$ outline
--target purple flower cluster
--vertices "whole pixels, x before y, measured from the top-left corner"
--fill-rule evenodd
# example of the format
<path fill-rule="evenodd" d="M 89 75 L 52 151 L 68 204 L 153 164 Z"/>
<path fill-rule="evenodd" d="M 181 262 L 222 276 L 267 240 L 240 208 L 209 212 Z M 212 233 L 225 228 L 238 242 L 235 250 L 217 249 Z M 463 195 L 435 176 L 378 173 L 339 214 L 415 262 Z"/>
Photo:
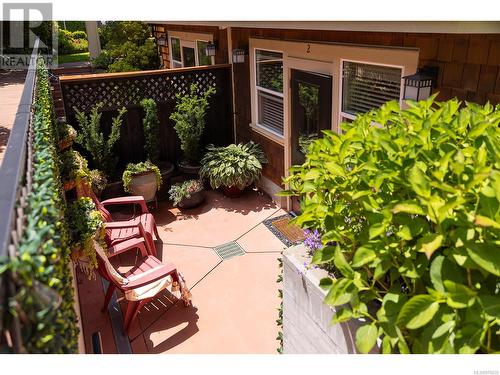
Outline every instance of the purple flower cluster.
<path fill-rule="evenodd" d="M 322 247 L 321 237 L 320 233 L 316 229 L 313 231 L 307 229 L 303 231 L 305 232 L 306 238 L 304 241 L 304 245 L 308 247 L 310 251 L 314 251 Z"/>

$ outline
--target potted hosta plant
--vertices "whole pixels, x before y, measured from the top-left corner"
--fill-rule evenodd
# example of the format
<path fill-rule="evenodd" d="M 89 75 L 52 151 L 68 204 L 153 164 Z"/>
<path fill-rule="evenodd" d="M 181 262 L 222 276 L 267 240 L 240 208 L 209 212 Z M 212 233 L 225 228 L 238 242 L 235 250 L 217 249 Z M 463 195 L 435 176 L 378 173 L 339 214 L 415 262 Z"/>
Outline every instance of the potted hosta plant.
<path fill-rule="evenodd" d="M 175 184 L 170 188 L 169 193 L 170 199 L 173 201 L 173 205 L 185 209 L 189 208 L 193 208 L 200 205 L 204 201 L 205 197 L 204 191 L 204 187 L 202 182 L 198 180 L 189 180 L 184 182 Z"/>
<path fill-rule="evenodd" d="M 262 168 L 262 164 L 268 162 L 263 152 L 256 143 L 250 142 L 246 144 L 232 144 L 226 147 L 216 147 L 210 144 L 207 148 L 207 152 L 201 162 L 200 176 L 203 178 L 208 178 L 213 189 L 221 187 L 225 195 L 229 197 L 236 197 L 240 196 L 246 187 L 258 181 L 261 175 Z"/>
<path fill-rule="evenodd" d="M 66 213 L 66 220 L 68 225 L 71 251 L 71 259 L 79 264 L 80 268 L 86 273 L 89 278 L 93 276 L 93 272 L 97 267 L 97 259 L 94 247 L 94 240 L 103 243 L 105 234 L 105 226 L 100 212 L 96 208 L 91 198 L 83 197 L 76 200 L 68 206 Z"/>
<path fill-rule="evenodd" d="M 176 94 L 177 102 L 175 110 L 169 118 L 175 122 L 174 128 L 181 142 L 181 149 L 183 153 L 182 159 L 178 161 L 178 167 L 181 172 L 190 175 L 197 175 L 200 168 L 199 162 L 200 156 L 200 140 L 205 127 L 205 118 L 206 110 L 209 105 L 208 101 L 209 97 L 215 93 L 215 89 L 211 87 L 202 94 L 198 93 L 198 86 L 193 83 L 190 87 L 190 92 L 186 95 Z"/>
<path fill-rule="evenodd" d="M 154 201 L 156 198 L 156 193 L 162 183 L 161 173 L 158 167 L 149 161 L 137 163 L 136 164 L 130 163 L 127 166 L 122 177 L 124 190 L 134 195 L 138 195 L 143 196 L 146 202 Z"/>

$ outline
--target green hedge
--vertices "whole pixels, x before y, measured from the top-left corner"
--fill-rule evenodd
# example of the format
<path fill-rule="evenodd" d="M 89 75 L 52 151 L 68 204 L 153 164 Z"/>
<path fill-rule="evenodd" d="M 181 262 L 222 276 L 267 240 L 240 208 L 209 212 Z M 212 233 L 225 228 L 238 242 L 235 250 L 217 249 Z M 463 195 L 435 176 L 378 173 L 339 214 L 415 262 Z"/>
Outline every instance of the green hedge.
<path fill-rule="evenodd" d="M 58 29 L 58 53 L 61 55 L 79 53 L 88 51 L 88 42 L 86 33 L 82 31 L 76 31 L 72 32 L 67 30 L 62 29 Z"/>
<path fill-rule="evenodd" d="M 295 222 L 306 228 L 319 230 L 322 246 L 314 252 L 313 263 L 334 266 L 338 277 L 322 279 L 320 285 L 328 291 L 325 302 L 338 307 L 332 322 L 337 323 L 362 318 L 364 322 L 355 335 L 358 351 L 369 352 L 380 337 L 382 352 L 387 353 L 495 353 L 500 349 L 500 105 L 462 104 L 456 100 L 440 103 L 431 98 L 425 102 L 408 102 L 409 108 L 401 111 L 397 102 L 389 102 L 377 110 L 357 117 L 352 124 L 343 123 L 343 134 L 326 131 L 323 138 L 311 142 L 304 165 L 291 168 L 288 194 L 302 196 L 302 212 Z"/>
<path fill-rule="evenodd" d="M 23 342 L 28 353 L 77 353 L 78 330 L 76 314 L 74 308 L 74 295 L 69 261 L 68 232 L 64 217 L 66 205 L 59 173 L 59 163 L 53 106 L 47 72 L 43 59 L 37 60 L 37 80 L 33 129 L 34 130 L 33 153 L 34 157 L 33 166 L 34 171 L 32 192 L 28 195 L 28 204 L 26 209 L 27 223 L 19 249 L 20 256 L 11 260 L 10 268 L 15 276 L 19 291 L 15 299 L 19 307 L 19 317 L 21 321 Z"/>

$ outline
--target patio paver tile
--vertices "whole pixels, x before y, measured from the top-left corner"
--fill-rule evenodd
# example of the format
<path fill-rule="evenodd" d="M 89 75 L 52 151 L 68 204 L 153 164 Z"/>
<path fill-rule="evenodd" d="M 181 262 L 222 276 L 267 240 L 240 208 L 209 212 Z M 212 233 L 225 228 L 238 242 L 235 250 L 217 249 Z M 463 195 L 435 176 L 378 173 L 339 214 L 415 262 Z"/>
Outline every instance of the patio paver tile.
<path fill-rule="evenodd" d="M 205 204 L 201 207 L 183 212 L 176 208 L 172 208 L 168 203 L 162 203 L 154 213 L 158 225 L 162 227 L 159 231 L 163 241 L 169 243 L 204 246 L 213 247 L 233 240 L 280 209 L 264 194 L 252 192 L 247 192 L 240 198 L 232 199 L 225 197 L 218 192 L 207 191 L 207 199 Z"/>
<path fill-rule="evenodd" d="M 194 307 L 184 308 L 180 302 L 143 333 L 150 353 L 275 353 L 278 344 L 275 339 L 278 331 L 275 321 L 277 317 L 277 310 L 280 301 L 277 295 L 279 286 L 275 282 L 279 270 L 277 259 L 282 255 L 278 253 L 254 253 L 236 257 L 222 263 L 192 290 Z"/>
<path fill-rule="evenodd" d="M 251 231 L 247 233 L 239 239 L 237 241 L 243 249 L 247 252 L 260 252 L 281 251 L 285 249 L 286 245 L 277 238 L 265 225 L 261 223 Z"/>

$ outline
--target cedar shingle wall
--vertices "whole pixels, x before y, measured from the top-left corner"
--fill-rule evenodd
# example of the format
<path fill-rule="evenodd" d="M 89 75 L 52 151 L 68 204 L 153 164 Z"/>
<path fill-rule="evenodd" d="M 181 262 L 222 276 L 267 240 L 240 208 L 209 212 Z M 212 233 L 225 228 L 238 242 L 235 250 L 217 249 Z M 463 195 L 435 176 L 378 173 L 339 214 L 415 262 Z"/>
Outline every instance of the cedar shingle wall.
<path fill-rule="evenodd" d="M 446 100 L 454 97 L 483 104 L 488 100 L 494 104 L 500 103 L 500 34 L 436 34 L 340 31 L 294 30 L 246 28 L 238 28 L 232 27 L 232 47 L 248 47 L 250 37 L 273 38 L 288 40 L 330 42 L 419 48 L 419 67 L 428 66 L 437 66 L 439 70 L 436 90 L 440 92 L 439 100 Z M 268 178 L 279 183 L 283 174 L 283 147 L 252 132 L 249 126 L 251 120 L 249 64 L 248 57 L 246 63 L 233 65 L 234 75 L 236 138 L 238 142 L 252 139 L 262 142 L 267 154 L 272 155 L 272 164 L 265 168 L 264 173 Z M 227 63 L 227 37 L 226 30 L 220 30 L 216 27 L 210 26 L 164 25 L 165 29 L 190 32 L 212 33 L 218 43 L 216 63 Z"/>
<path fill-rule="evenodd" d="M 432 34 L 330 31 L 232 28 L 232 47 L 248 47 L 250 37 L 273 38 L 288 40 L 303 40 L 403 47 L 419 47 L 419 67 L 427 66 L 437 66 L 439 70 L 436 90 L 440 92 L 439 99 L 446 100 L 456 96 L 460 99 L 477 102 L 482 104 L 489 100 L 492 104 L 500 103 L 500 34 L 473 35 L 465 34 Z M 249 125 L 251 121 L 249 73 L 249 64 L 248 59 L 245 63 L 233 65 L 234 79 L 237 142 L 252 139 L 262 142 L 262 137 L 251 131 Z M 271 160 L 273 165 L 266 167 L 263 174 L 278 184 L 284 171 L 283 157 Z M 283 155 L 283 147 L 271 141 L 265 140 L 266 155 Z"/>

